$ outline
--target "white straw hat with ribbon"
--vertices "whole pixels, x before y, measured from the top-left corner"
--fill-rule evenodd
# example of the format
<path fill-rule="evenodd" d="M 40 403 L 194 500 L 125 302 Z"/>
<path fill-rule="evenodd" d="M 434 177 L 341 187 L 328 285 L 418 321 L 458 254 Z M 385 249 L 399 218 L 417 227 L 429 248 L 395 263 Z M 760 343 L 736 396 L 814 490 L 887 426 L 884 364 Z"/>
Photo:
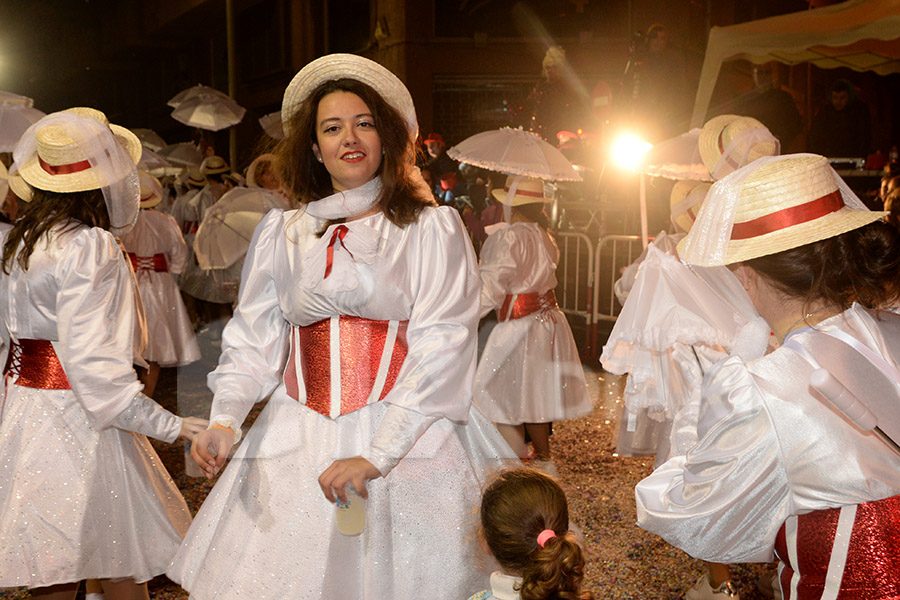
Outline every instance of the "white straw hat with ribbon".
<path fill-rule="evenodd" d="M 508 206 L 517 206 L 535 203 L 544 203 L 553 202 L 554 199 L 545 195 L 545 189 L 543 180 L 511 175 L 507 177 L 503 188 L 497 188 L 492 191 L 492 195 L 501 203 Z"/>
<path fill-rule="evenodd" d="M 386 102 L 396 109 L 404 120 L 413 140 L 418 135 L 418 127 L 414 104 L 409 91 L 400 79 L 385 67 L 373 61 L 360 56 L 349 54 L 330 54 L 310 62 L 297 73 L 285 91 L 282 107 L 282 122 L 285 133 L 289 134 L 290 121 L 304 100 L 322 83 L 342 79 L 353 79 L 368 85 L 381 95 Z"/>
<path fill-rule="evenodd" d="M 140 208 L 151 208 L 158 205 L 163 200 L 163 189 L 158 179 L 154 176 L 144 171 L 138 171 L 140 186 Z"/>
<path fill-rule="evenodd" d="M 711 184 L 707 182 L 701 182 L 689 180 L 680 180 L 674 185 L 670 194 L 670 218 L 674 225 L 681 231 L 686 232 L 690 230 L 695 220 L 700 207 L 706 196 Z"/>
<path fill-rule="evenodd" d="M 136 164 L 140 161 L 142 154 L 142 146 L 139 138 L 127 128 L 110 123 L 105 113 L 97 109 L 89 107 L 73 107 L 62 111 L 72 113 L 92 118 L 110 127 L 115 137 Z"/>
<path fill-rule="evenodd" d="M 731 264 L 780 252 L 839 235 L 883 218 L 886 213 L 869 211 L 831 167 L 826 158 L 810 153 L 761 158 L 727 176 L 712 186 L 689 233 L 678 245 L 678 254 L 685 262 L 700 266 L 717 266 Z"/>
<path fill-rule="evenodd" d="M 774 156 L 780 154 L 780 143 L 762 123 L 751 117 L 735 115 L 720 115 L 710 120 L 703 126 L 698 141 L 701 158 L 713 178 L 717 180 L 763 156 Z"/>
<path fill-rule="evenodd" d="M 217 156 L 207 156 L 202 162 L 200 166 L 200 170 L 203 175 L 214 175 L 226 173 L 231 171 L 230 167 L 223 157 Z"/>
<path fill-rule="evenodd" d="M 111 225 L 110 231 L 116 235 L 127 233 L 136 221 L 139 210 L 140 189 L 134 159 L 117 139 L 108 125 L 91 116 L 84 116 L 75 112 L 63 111 L 46 116 L 31 126 L 23 135 L 13 153 L 19 176 L 32 188 L 59 193 L 70 193 L 99 189 L 103 195 Z M 30 199 L 30 189 L 25 194 Z"/>

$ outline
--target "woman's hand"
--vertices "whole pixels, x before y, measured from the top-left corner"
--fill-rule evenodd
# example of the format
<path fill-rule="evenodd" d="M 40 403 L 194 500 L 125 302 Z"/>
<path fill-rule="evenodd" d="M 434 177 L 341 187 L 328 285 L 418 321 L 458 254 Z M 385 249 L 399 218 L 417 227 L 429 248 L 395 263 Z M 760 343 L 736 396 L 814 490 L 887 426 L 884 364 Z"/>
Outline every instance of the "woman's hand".
<path fill-rule="evenodd" d="M 347 502 L 345 486 L 349 481 L 360 496 L 364 498 L 368 498 L 365 481 L 382 476 L 377 468 L 360 455 L 352 458 L 336 460 L 319 476 L 318 482 L 326 498 L 333 503 L 337 497 L 342 502 Z"/>
<path fill-rule="evenodd" d="M 209 479 L 215 476 L 221 469 L 234 443 L 234 434 L 226 428 L 216 428 L 200 431 L 195 437 L 191 446 L 191 456 Z"/>
<path fill-rule="evenodd" d="M 195 436 L 200 432 L 204 430 L 208 427 L 208 420 L 196 417 L 185 417 L 183 420 L 180 432 L 178 437 L 192 443 Z"/>

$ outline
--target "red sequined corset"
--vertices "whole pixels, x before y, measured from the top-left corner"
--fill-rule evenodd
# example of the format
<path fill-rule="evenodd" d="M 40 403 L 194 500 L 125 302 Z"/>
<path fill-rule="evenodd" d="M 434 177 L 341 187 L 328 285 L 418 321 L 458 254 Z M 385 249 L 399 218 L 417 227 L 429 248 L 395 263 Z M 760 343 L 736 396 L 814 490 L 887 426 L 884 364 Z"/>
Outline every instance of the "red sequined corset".
<path fill-rule="evenodd" d="M 134 253 L 129 252 L 128 256 L 132 264 L 134 271 L 144 270 L 160 272 L 168 272 L 168 267 L 165 254 L 159 253 L 152 256 L 139 256 Z"/>
<path fill-rule="evenodd" d="M 498 321 L 503 321 L 522 318 L 537 312 L 549 311 L 557 308 L 557 302 L 554 289 L 541 294 L 536 292 L 519 294 L 512 294 L 506 296 L 503 304 L 497 313 Z"/>
<path fill-rule="evenodd" d="M 338 316 L 301 327 L 295 326 L 291 333 L 291 348 L 284 374 L 284 383 L 289 396 L 299 401 L 301 396 L 297 373 L 301 373 L 307 406 L 325 416 L 334 419 L 384 398 L 394 385 L 407 353 L 406 333 L 408 321 L 379 321 L 350 316 Z"/>
<path fill-rule="evenodd" d="M 10 340 L 10 348 L 3 374 L 7 377 L 16 376 L 14 383 L 19 386 L 42 389 L 71 389 L 68 379 L 50 341 L 37 339 L 23 339 L 19 340 Z"/>

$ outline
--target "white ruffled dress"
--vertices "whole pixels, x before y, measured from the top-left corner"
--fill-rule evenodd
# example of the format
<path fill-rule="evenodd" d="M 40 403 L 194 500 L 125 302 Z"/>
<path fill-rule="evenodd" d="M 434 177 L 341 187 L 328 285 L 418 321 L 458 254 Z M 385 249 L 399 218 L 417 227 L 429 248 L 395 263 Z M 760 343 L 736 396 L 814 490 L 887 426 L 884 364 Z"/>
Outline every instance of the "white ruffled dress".
<path fill-rule="evenodd" d="M 72 389 L 39 389 L 17 385 L 15 376 L 10 378 L 0 416 L 0 587 L 40 587 L 92 578 L 132 578 L 141 583 L 163 572 L 177 549 L 191 519 L 184 500 L 145 435 L 171 442 L 178 436 L 182 421 L 143 395 L 131 364 L 135 305 L 132 275 L 115 238 L 105 230 L 80 226 L 73 231 L 52 230 L 47 241 L 36 243 L 27 272 L 15 266 L 10 275 L 0 274 L 0 312 L 3 327 L 13 339 L 51 340 Z"/>
<path fill-rule="evenodd" d="M 223 333 L 223 350 L 218 367 L 208 378 L 214 394 L 212 422 L 238 425 L 255 402 L 272 395 L 204 504 L 167 574 L 199 600 L 257 599 L 262 600 L 415 598 L 425 589 L 432 598 L 466 598 L 496 566 L 478 549 L 476 530 L 482 483 L 513 454 L 490 423 L 470 406 L 474 366 L 479 287 L 474 255 L 456 210 L 426 207 L 415 223 L 399 228 L 380 213 L 346 223 L 348 233 L 333 249 L 333 271 L 324 279 L 333 225 L 320 237 L 315 234 L 321 222 L 304 211 L 271 211 L 258 226 L 246 258 L 238 308 Z M 394 387 L 383 399 L 332 420 L 307 406 L 302 384 L 299 402 L 288 395 L 283 379 L 292 329 L 338 315 L 348 315 L 378 320 L 408 320 L 408 351 Z M 324 497 L 316 478 L 335 460 L 359 455 L 368 459 L 386 476 L 367 482 L 366 525 L 362 535 L 347 537 L 336 531 L 334 506 Z"/>
<path fill-rule="evenodd" d="M 521 318 L 498 322 L 492 330 L 480 360 L 475 379 L 474 403 L 494 422 L 505 424 L 540 423 L 569 419 L 589 414 L 592 410 L 579 354 L 567 318 L 557 307 L 536 312 Z M 521 223 L 495 225 L 483 246 L 480 265 L 482 285 L 481 314 L 485 315 L 502 306 L 507 295 L 537 292 L 542 294 L 557 287 L 556 268 L 559 258 L 559 251 L 554 241 L 535 223 Z"/>
<path fill-rule="evenodd" d="M 132 230 L 121 239 L 126 251 L 141 257 L 152 257 L 157 254 L 165 255 L 167 271 L 139 268 L 135 273 L 148 325 L 148 343 L 143 355 L 144 359 L 165 367 L 186 365 L 200 359 L 200 350 L 174 277 L 185 269 L 188 257 L 188 250 L 180 230 L 173 217 L 152 209 L 142 209 Z"/>

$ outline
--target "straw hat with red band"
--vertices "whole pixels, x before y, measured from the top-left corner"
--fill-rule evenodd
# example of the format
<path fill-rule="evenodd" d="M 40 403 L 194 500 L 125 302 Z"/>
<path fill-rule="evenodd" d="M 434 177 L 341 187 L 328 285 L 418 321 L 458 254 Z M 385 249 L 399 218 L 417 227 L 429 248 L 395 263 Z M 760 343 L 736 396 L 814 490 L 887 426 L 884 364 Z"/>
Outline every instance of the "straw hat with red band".
<path fill-rule="evenodd" d="M 687 180 L 680 180 L 673 186 L 670 196 L 670 215 L 672 221 L 680 231 L 688 232 L 695 220 L 701 206 L 711 185 L 710 183 Z"/>
<path fill-rule="evenodd" d="M 203 175 L 214 175 L 228 173 L 231 171 L 230 167 L 223 157 L 217 156 L 207 156 L 202 162 L 200 166 L 200 170 Z"/>
<path fill-rule="evenodd" d="M 390 71 L 374 61 L 353 54 L 331 54 L 312 61 L 297 73 L 285 91 L 282 108 L 282 121 L 285 133 L 289 133 L 290 122 L 302 103 L 320 84 L 340 79 L 353 79 L 368 85 L 381 95 L 386 102 L 396 109 L 404 120 L 412 138 L 415 139 L 418 133 L 418 126 L 412 97 L 403 82 Z"/>
<path fill-rule="evenodd" d="M 509 206 L 516 206 L 535 203 L 543 203 L 552 202 L 553 198 L 545 196 L 544 183 L 542 180 L 517 176 L 508 176 L 503 188 L 492 190 L 492 195 L 500 202 Z M 509 192 L 515 187 L 512 198 L 509 197 Z M 516 186 L 516 179 L 519 179 Z"/>
<path fill-rule="evenodd" d="M 140 209 L 151 208 L 158 205 L 163 200 L 163 189 L 158 179 L 154 176 L 144 171 L 139 171 L 138 173 L 140 184 Z"/>
<path fill-rule="evenodd" d="M 780 145 L 778 141 L 761 122 L 751 117 L 735 115 L 720 115 L 710 120 L 703 126 L 698 141 L 701 158 L 713 178 L 717 180 L 761 157 L 778 155 L 780 151 Z M 731 147 L 733 142 L 742 147 Z"/>
<path fill-rule="evenodd" d="M 704 266 L 727 265 L 780 252 L 842 234 L 883 218 L 884 212 L 869 211 L 830 166 L 825 157 L 809 154 L 798 154 L 760 159 L 726 177 L 712 187 L 690 232 L 678 245 L 679 256 L 688 263 Z"/>
<path fill-rule="evenodd" d="M 139 164 L 142 154 L 142 146 L 138 137 L 128 129 L 124 127 L 110 123 L 106 115 L 100 110 L 89 107 L 73 107 L 62 111 L 89 117 L 109 126 L 119 144 L 124 148 L 131 158 L 135 165 Z"/>

